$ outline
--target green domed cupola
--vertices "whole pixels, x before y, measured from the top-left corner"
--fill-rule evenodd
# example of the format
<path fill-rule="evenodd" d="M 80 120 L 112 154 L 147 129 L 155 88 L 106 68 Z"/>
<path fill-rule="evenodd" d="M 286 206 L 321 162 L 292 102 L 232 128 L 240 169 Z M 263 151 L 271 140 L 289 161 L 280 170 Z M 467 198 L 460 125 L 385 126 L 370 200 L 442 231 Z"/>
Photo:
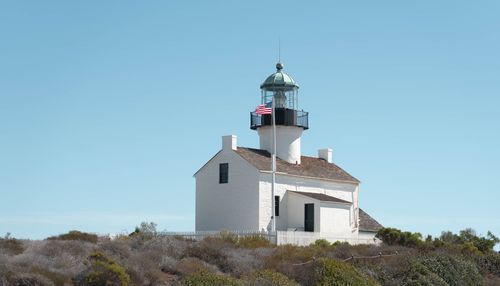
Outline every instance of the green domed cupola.
<path fill-rule="evenodd" d="M 270 90 L 292 90 L 299 87 L 290 75 L 282 71 L 284 66 L 280 63 L 276 64 L 277 71 L 271 75 L 261 84 L 260 88 Z"/>

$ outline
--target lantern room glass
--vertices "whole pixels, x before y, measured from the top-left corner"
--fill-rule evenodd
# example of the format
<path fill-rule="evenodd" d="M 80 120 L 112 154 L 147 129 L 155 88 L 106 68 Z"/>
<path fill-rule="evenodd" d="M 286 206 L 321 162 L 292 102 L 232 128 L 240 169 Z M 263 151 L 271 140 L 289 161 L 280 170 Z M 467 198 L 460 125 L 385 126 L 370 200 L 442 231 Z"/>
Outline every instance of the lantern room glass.
<path fill-rule="evenodd" d="M 262 104 L 266 104 L 273 101 L 272 100 L 274 96 L 276 98 L 275 107 L 278 108 L 284 108 L 289 109 L 298 110 L 298 87 L 276 87 L 272 88 L 262 88 L 262 92 L 261 101 Z"/>

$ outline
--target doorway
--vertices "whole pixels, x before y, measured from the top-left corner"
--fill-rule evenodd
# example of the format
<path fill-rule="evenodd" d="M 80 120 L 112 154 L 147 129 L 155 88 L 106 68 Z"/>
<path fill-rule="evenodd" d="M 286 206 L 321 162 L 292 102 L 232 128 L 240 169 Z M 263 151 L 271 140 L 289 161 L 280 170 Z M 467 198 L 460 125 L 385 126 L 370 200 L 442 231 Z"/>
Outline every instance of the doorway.
<path fill-rule="evenodd" d="M 314 232 L 314 204 L 312 203 L 308 203 L 310 204 L 305 204 L 304 215 L 304 231 L 309 232 Z"/>

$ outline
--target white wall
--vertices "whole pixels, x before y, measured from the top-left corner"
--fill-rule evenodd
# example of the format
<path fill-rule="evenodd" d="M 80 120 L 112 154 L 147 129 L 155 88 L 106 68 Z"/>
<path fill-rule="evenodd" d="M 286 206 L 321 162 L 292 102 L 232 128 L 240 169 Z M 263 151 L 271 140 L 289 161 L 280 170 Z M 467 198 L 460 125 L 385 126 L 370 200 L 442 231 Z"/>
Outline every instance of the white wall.
<path fill-rule="evenodd" d="M 292 193 L 288 193 L 287 198 L 287 207 L 288 225 L 280 230 L 296 229 L 304 232 L 305 224 L 305 204 L 314 204 L 314 231 L 319 233 L 321 226 L 321 215 L 320 210 L 321 202 L 312 198 L 297 194 Z"/>
<path fill-rule="evenodd" d="M 353 207 L 349 210 L 351 218 L 351 229 L 355 228 L 357 224 L 358 192 L 359 189 L 357 184 L 345 183 L 289 176 L 277 173 L 275 194 L 283 198 L 280 204 L 280 214 L 289 214 L 286 216 L 277 217 L 276 226 L 277 230 L 286 230 L 296 225 L 300 222 L 303 228 L 303 203 L 301 209 L 294 206 L 289 206 L 290 199 L 286 193 L 287 190 L 301 192 L 320 193 L 335 197 L 353 203 Z M 259 218 L 259 230 L 267 229 L 270 223 L 271 209 L 271 174 L 260 172 L 260 182 L 259 199 L 260 203 Z M 318 208 L 318 214 L 315 210 L 315 222 L 319 222 L 320 213 Z M 294 212 L 299 210 L 302 214 L 297 218 L 294 218 L 300 214 Z M 320 224 L 314 228 L 320 230 Z"/>
<path fill-rule="evenodd" d="M 223 150 L 213 158 L 195 174 L 196 182 L 196 231 L 209 230 L 255 230 L 259 229 L 259 194 L 258 190 L 259 182 L 259 171 L 242 158 L 238 154 L 231 150 Z M 229 163 L 229 179 L 227 184 L 219 184 L 219 163 Z"/>
<path fill-rule="evenodd" d="M 301 230 L 299 231 L 304 231 L 304 205 L 310 203 L 314 203 L 316 209 L 317 201 L 311 198 L 294 194 L 288 194 L 287 199 L 287 205 L 288 209 L 287 214 L 288 218 L 287 222 L 288 222 L 287 226 L 278 229 L 283 230 L 287 230 L 287 228 Z M 318 219 L 315 211 L 315 223 Z M 316 227 L 315 225 L 315 230 L 317 230 Z"/>
<path fill-rule="evenodd" d="M 339 204 L 335 204 L 322 202 L 320 208 L 320 212 L 321 222 L 319 231 L 322 232 L 329 233 L 350 234 L 351 230 L 351 206 L 347 205 Z"/>
<path fill-rule="evenodd" d="M 292 126 L 276 126 L 276 131 L 277 145 L 276 152 L 277 157 L 283 160 L 293 164 L 297 163 L 300 164 L 301 162 L 301 137 L 303 130 L 303 128 Z M 260 149 L 266 150 L 270 153 L 272 153 L 273 146 L 272 127 L 270 126 L 263 126 L 258 128 L 258 132 L 260 139 Z"/>
<path fill-rule="evenodd" d="M 382 243 L 380 242 L 382 241 L 375 237 L 376 233 L 377 232 L 370 232 L 360 231 L 359 230 L 358 237 L 360 240 L 373 241 L 373 243 L 378 244 Z"/>

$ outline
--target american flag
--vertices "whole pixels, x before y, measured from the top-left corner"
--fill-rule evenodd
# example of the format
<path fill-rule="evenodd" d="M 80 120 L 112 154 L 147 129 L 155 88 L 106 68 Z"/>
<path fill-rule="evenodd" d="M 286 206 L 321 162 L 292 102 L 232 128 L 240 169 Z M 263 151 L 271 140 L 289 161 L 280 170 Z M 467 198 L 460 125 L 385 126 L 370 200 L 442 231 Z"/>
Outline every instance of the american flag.
<path fill-rule="evenodd" d="M 272 102 L 268 102 L 270 103 L 258 105 L 255 110 L 255 113 L 260 115 L 271 114 L 272 114 Z"/>

